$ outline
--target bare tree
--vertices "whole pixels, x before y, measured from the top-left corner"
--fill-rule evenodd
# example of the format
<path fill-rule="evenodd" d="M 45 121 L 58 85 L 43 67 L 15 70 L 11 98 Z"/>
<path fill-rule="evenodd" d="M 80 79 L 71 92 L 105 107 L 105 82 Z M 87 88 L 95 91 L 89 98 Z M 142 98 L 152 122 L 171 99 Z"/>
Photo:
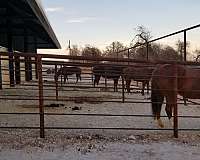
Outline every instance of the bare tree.
<path fill-rule="evenodd" d="M 72 45 L 72 46 L 69 51 L 70 51 L 69 54 L 69 55 L 74 56 L 79 56 L 81 54 L 81 50 L 79 49 L 77 45 Z"/>
<path fill-rule="evenodd" d="M 101 50 L 96 47 L 92 47 L 94 46 L 87 45 L 83 50 L 82 52 L 82 56 L 91 57 L 92 56 L 97 57 L 102 55 L 101 51 L 99 51 Z"/>
<path fill-rule="evenodd" d="M 104 50 L 103 56 L 111 57 L 120 58 L 124 57 L 124 52 L 118 52 L 124 50 L 126 47 L 123 45 L 124 44 L 118 41 L 115 41 L 113 42 L 108 46 L 107 45 L 105 52 Z"/>
<path fill-rule="evenodd" d="M 147 28 L 142 25 L 141 25 L 139 26 L 138 26 L 135 28 L 136 34 L 134 39 L 132 40 L 131 45 L 131 46 L 135 46 L 135 45 L 147 43 L 152 37 L 151 33 Z"/>
<path fill-rule="evenodd" d="M 184 42 L 180 40 L 179 39 L 176 43 L 178 55 L 179 53 L 181 57 L 181 60 L 184 60 Z M 189 48 L 190 44 L 189 42 L 186 42 L 186 47 Z M 186 53 L 189 54 L 189 52 Z"/>

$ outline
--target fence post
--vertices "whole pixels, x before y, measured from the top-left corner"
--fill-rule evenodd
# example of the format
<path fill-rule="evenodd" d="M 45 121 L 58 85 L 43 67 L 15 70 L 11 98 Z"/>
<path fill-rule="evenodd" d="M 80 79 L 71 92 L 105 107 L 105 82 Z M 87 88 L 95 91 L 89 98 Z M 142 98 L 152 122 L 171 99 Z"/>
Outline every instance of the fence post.
<path fill-rule="evenodd" d="M 147 41 L 146 46 L 146 55 L 147 57 L 146 58 L 148 62 L 149 59 L 149 43 Z"/>
<path fill-rule="evenodd" d="M 178 77 L 177 70 L 177 64 L 176 64 L 172 67 L 174 68 L 173 81 L 173 89 L 174 87 L 173 94 L 174 92 L 173 96 L 174 104 L 171 104 L 175 107 L 173 108 L 174 110 L 174 137 L 177 138 L 178 138 L 178 113 L 177 100 L 178 84 L 177 85 L 178 81 L 178 79 L 177 75 Z"/>
<path fill-rule="evenodd" d="M 40 137 L 43 138 L 44 138 L 44 106 L 43 102 L 44 104 L 43 89 L 43 85 L 42 70 L 42 56 L 40 55 L 38 55 L 37 58 L 38 73 L 38 77 L 39 93 L 39 104 L 40 120 Z"/>
<path fill-rule="evenodd" d="M 130 64 L 129 59 L 130 61 L 130 52 L 128 48 L 128 57 L 127 55 L 128 59 L 128 66 Z"/>
<path fill-rule="evenodd" d="M 184 30 L 184 61 L 188 60 L 187 59 L 187 37 L 186 30 Z"/>
<path fill-rule="evenodd" d="M 57 63 L 55 66 L 55 79 L 54 77 L 56 88 L 56 101 L 58 101 L 58 84 L 57 71 Z"/>
<path fill-rule="evenodd" d="M 124 75 L 122 75 L 122 101 L 124 104 L 125 100 L 125 92 L 124 91 L 125 87 L 124 84 L 125 86 L 124 81 Z"/>

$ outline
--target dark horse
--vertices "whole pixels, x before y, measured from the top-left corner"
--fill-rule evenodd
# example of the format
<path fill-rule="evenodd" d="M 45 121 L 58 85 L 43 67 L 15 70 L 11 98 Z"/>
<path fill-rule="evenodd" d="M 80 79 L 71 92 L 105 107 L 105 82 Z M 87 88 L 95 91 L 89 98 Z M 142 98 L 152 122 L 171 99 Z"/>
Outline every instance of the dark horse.
<path fill-rule="evenodd" d="M 130 89 L 131 81 L 132 80 L 139 82 L 142 82 L 142 95 L 144 95 L 144 91 L 146 84 L 147 86 L 147 93 L 149 93 L 149 82 L 151 78 L 152 73 L 154 69 L 153 67 L 145 66 L 141 67 L 143 66 L 136 66 L 132 67 L 128 67 L 123 69 L 124 78 L 126 82 L 126 88 L 128 93 L 130 93 Z"/>
<path fill-rule="evenodd" d="M 80 78 L 81 81 L 81 68 L 73 66 L 63 66 L 65 67 L 61 67 L 57 72 L 56 74 L 55 72 L 55 78 L 54 76 L 55 80 L 58 80 L 58 77 L 61 75 L 65 76 L 64 77 L 64 83 L 66 83 L 66 78 L 68 81 L 68 75 L 71 75 L 76 74 L 76 84 Z"/>
<path fill-rule="evenodd" d="M 122 66 L 114 65 L 97 65 L 93 67 L 94 83 L 94 88 L 97 83 L 98 86 L 100 78 L 103 77 L 109 79 L 113 79 L 114 83 L 114 91 L 118 91 L 117 90 L 118 81 L 122 73 L 123 68 Z"/>
<path fill-rule="evenodd" d="M 167 115 L 169 119 L 171 119 L 174 107 L 174 104 L 176 104 L 177 98 L 176 93 L 184 97 L 185 98 L 195 99 L 199 99 L 200 97 L 200 84 L 199 86 L 200 78 L 200 71 L 198 68 L 181 65 L 166 64 L 162 65 L 158 65 L 158 66 L 154 71 L 152 75 L 152 89 L 151 96 L 152 106 L 152 110 L 154 118 L 158 121 L 158 125 L 161 127 L 165 127 L 160 119 L 161 108 L 165 97 L 166 99 L 166 106 L 165 110 Z M 178 78 L 173 78 L 176 77 Z"/>

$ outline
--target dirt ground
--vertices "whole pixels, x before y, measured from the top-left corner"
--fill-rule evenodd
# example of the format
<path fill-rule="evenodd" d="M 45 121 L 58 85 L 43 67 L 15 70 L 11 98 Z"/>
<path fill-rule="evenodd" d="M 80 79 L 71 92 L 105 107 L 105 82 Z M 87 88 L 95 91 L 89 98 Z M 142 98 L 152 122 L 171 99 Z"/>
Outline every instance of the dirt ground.
<path fill-rule="evenodd" d="M 102 160 L 116 160 L 120 159 L 153 160 L 157 159 L 161 160 L 176 159 L 187 159 L 195 160 L 200 159 L 200 135 L 199 131 L 179 131 L 179 139 L 173 138 L 173 130 L 168 131 L 164 130 L 160 131 L 154 130 L 107 130 L 103 129 L 99 130 L 45 130 L 45 139 L 39 138 L 39 130 L 20 130 L 0 129 L 0 159 L 4 160 L 27 159 L 46 159 L 50 160 L 56 159 L 95 160 L 93 159 Z M 68 101 L 62 101 L 58 102 L 54 101 L 55 97 L 55 91 L 50 89 L 55 89 L 55 87 L 46 86 L 44 92 L 45 97 L 44 101 L 46 113 L 93 114 L 106 114 L 151 115 L 151 107 L 150 103 L 121 103 L 122 92 L 106 92 L 96 88 L 60 88 L 59 93 L 59 97 Z M 113 127 L 159 129 L 157 125 L 154 121 L 152 117 L 137 117 L 133 116 L 123 117 L 125 116 L 109 117 L 89 116 L 45 115 L 45 127 L 84 127 L 88 128 L 97 127 Z M 38 96 L 38 91 L 36 86 L 23 86 L 26 84 L 31 85 L 25 82 L 23 85 L 10 89 L 3 89 L 0 94 L 1 97 L 0 112 L 38 113 L 38 100 L 32 100 Z M 0 126 L 22 126 L 39 127 L 39 115 L 5 115 L 0 115 Z M 196 118 L 179 118 L 179 128 L 184 129 L 200 129 L 200 119 Z M 188 115 L 199 116 L 200 110 L 199 106 L 190 104 L 187 106 L 180 104 L 178 109 L 179 115 Z M 125 101 L 133 101 L 150 102 L 149 95 L 142 96 L 138 93 L 125 94 Z M 85 80 L 75 85 L 72 81 L 64 86 L 70 85 L 79 86 L 93 86 Z M 172 129 L 172 125 L 165 116 L 163 120 L 166 129 Z M 96 100 L 102 101 L 106 100 L 121 101 L 119 102 L 93 102 Z M 17 100 L 8 100 L 8 97 L 17 98 Z M 50 84 L 46 78 L 45 85 Z M 162 115 L 165 115 L 163 106 Z M 19 100 L 28 98 L 29 96 L 29 100 Z M 54 104 L 63 104 L 61 105 L 52 105 Z M 33 82 L 31 84 L 37 84 Z M 7 100 L 4 99 L 6 96 Z"/>

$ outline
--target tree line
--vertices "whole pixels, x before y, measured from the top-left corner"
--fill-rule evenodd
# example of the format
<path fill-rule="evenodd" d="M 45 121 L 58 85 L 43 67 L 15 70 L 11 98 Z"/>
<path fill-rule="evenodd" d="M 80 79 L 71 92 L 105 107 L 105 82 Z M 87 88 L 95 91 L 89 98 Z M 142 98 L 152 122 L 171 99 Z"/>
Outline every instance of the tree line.
<path fill-rule="evenodd" d="M 145 45 L 140 45 L 146 43 L 152 39 L 152 37 L 151 33 L 148 29 L 143 26 L 139 26 L 135 29 L 137 34 L 136 34 L 134 38 L 131 42 L 129 46 L 124 45 L 122 42 L 116 41 L 112 42 L 110 45 L 106 46 L 104 50 L 101 50 L 97 47 L 89 45 L 87 45 L 83 48 L 82 49 L 80 48 L 76 45 L 72 45 L 70 48 L 70 52 L 69 54 L 73 56 L 87 56 L 102 57 L 123 58 L 129 58 L 142 60 L 147 58 L 147 46 Z M 175 45 L 175 47 L 171 47 L 171 46 L 158 43 L 152 43 L 148 45 L 148 58 L 151 60 L 163 60 L 161 59 L 168 60 L 176 60 L 180 61 L 184 59 L 184 42 L 180 40 L 178 40 Z M 188 52 L 189 46 L 190 48 L 190 44 L 188 41 L 186 45 L 187 49 L 187 56 L 189 56 L 193 53 Z M 194 53 L 196 57 L 200 54 L 200 50 L 195 50 Z M 129 54 L 126 49 L 130 47 L 134 47 L 135 46 L 139 46 L 129 50 Z M 119 51 L 123 51 L 124 52 L 119 52 Z"/>

